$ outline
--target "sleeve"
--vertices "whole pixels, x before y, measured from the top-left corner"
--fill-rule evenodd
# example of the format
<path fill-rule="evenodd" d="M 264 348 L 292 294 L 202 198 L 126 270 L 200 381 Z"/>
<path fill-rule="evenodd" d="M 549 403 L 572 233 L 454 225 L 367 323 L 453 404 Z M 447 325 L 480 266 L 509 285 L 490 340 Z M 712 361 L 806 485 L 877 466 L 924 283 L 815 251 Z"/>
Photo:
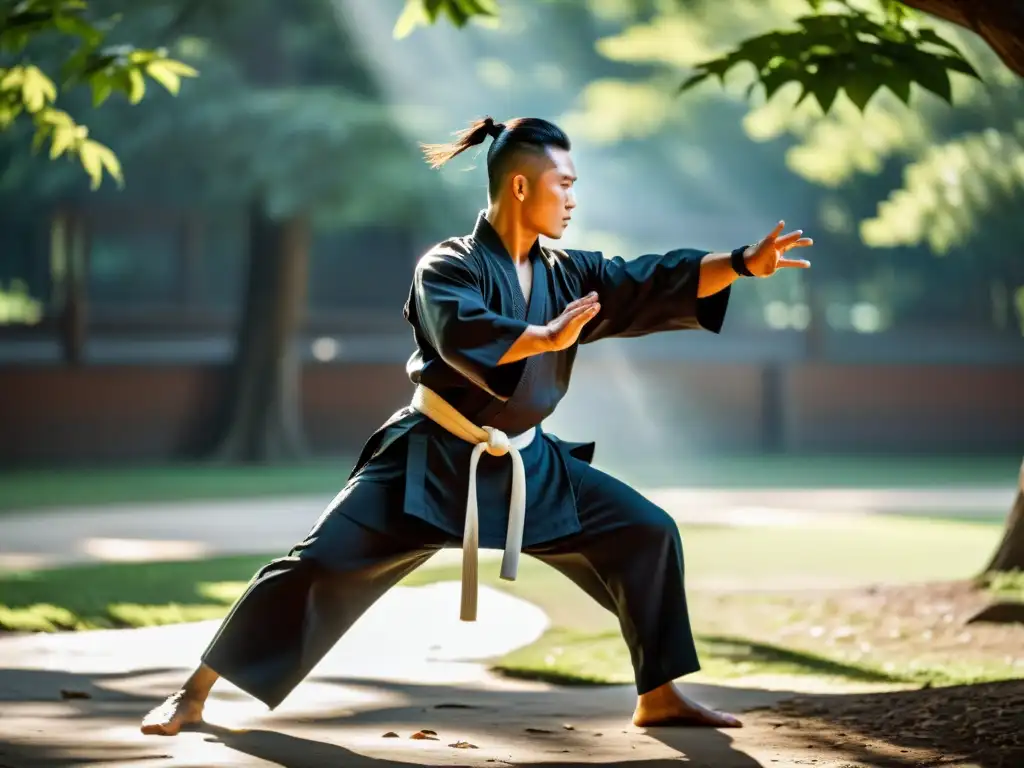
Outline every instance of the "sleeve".
<path fill-rule="evenodd" d="M 499 315 L 486 306 L 481 289 L 482 276 L 461 258 L 443 255 L 428 255 L 417 266 L 414 282 L 414 298 L 421 331 L 446 364 L 498 399 L 505 400 L 511 397 L 525 369 L 526 359 L 499 365 L 501 358 L 528 327 L 528 323 Z"/>
<path fill-rule="evenodd" d="M 627 261 L 620 257 L 606 258 L 599 252 L 570 251 L 571 258 L 578 263 L 583 277 L 580 296 L 596 290 L 602 307 L 598 316 L 584 327 L 579 343 L 590 343 L 604 338 L 640 336 L 662 331 L 702 329 L 717 333 L 721 331 L 731 292 L 731 286 L 709 297 L 697 297 L 701 261 L 708 251 L 692 249 L 676 249 L 664 254 L 649 254 Z"/>

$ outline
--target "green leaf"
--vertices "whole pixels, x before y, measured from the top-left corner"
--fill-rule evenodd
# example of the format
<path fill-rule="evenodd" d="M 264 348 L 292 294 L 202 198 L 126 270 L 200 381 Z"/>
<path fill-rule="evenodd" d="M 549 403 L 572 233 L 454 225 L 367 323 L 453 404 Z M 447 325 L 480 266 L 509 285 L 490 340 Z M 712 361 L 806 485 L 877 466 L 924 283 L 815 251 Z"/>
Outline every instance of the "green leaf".
<path fill-rule="evenodd" d="M 886 79 L 884 84 L 893 94 L 905 104 L 909 105 L 912 81 L 909 75 L 901 68 L 893 68 Z"/>
<path fill-rule="evenodd" d="M 917 36 L 922 42 L 929 43 L 946 49 L 962 58 L 962 53 L 954 44 L 938 35 L 932 28 L 923 28 L 918 31 Z"/>
<path fill-rule="evenodd" d="M 146 74 L 159 83 L 169 92 L 173 95 L 178 95 L 180 88 L 180 79 L 174 71 L 164 66 L 162 61 L 155 61 L 146 66 Z"/>
<path fill-rule="evenodd" d="M 41 150 L 52 130 L 51 126 L 40 124 L 36 127 L 31 146 L 31 152 L 35 155 Z"/>
<path fill-rule="evenodd" d="M 111 149 L 104 145 L 97 142 L 92 142 L 95 152 L 98 156 L 103 167 L 119 186 L 123 186 L 124 182 L 121 165 L 116 155 Z"/>
<path fill-rule="evenodd" d="M 73 127 L 61 126 L 54 130 L 49 156 L 51 160 L 55 160 L 75 144 L 78 135 Z"/>
<path fill-rule="evenodd" d="M 87 47 L 97 47 L 103 40 L 103 33 L 80 16 L 62 14 L 54 17 L 54 25 L 57 30 L 65 34 L 80 38 Z"/>
<path fill-rule="evenodd" d="M 130 84 L 129 93 L 129 100 L 131 104 L 138 104 L 143 98 L 145 94 L 146 88 L 145 80 L 142 73 L 139 69 L 133 68 L 127 71 Z"/>
<path fill-rule="evenodd" d="M 197 77 L 199 73 L 195 68 L 178 60 L 166 58 L 162 58 L 158 60 L 161 67 L 172 72 L 180 77 Z"/>
<path fill-rule="evenodd" d="M 678 93 L 682 93 L 694 87 L 705 80 L 710 76 L 710 72 L 698 72 L 690 77 L 682 83 L 678 90 Z"/>
<path fill-rule="evenodd" d="M 404 39 L 412 33 L 418 25 L 429 23 L 423 7 L 422 0 L 406 0 L 406 3 L 397 21 L 393 30 L 393 35 L 394 39 Z"/>
<path fill-rule="evenodd" d="M 48 107 L 35 115 L 36 121 L 41 124 L 49 125 L 54 127 L 67 126 L 75 127 L 75 122 L 68 113 L 58 109 Z"/>
<path fill-rule="evenodd" d="M 911 76 L 919 85 L 935 94 L 948 103 L 952 104 L 951 93 L 951 84 L 946 67 L 935 57 L 929 57 L 928 59 L 918 58 L 911 71 Z"/>
<path fill-rule="evenodd" d="M 6 130 L 21 113 L 23 110 L 21 104 L 6 104 L 0 103 L 0 131 Z"/>
<path fill-rule="evenodd" d="M 107 100 L 113 91 L 113 87 L 109 78 L 102 75 L 97 75 L 90 79 L 92 91 L 92 102 L 94 107 L 99 107 Z"/>
<path fill-rule="evenodd" d="M 100 154 L 97 149 L 100 145 L 96 142 L 91 140 L 85 140 L 79 148 L 78 153 L 81 164 L 91 180 L 90 188 L 94 191 L 99 188 L 102 182 L 103 170 L 103 163 Z"/>
<path fill-rule="evenodd" d="M 847 96 L 858 109 L 863 112 L 871 98 L 881 87 L 882 83 L 877 73 L 862 69 L 853 76 L 845 80 L 843 88 Z"/>
<path fill-rule="evenodd" d="M 819 71 L 818 75 L 809 77 L 809 88 L 824 114 L 827 114 L 831 108 L 841 86 L 841 80 L 835 72 L 823 72 Z"/>
<path fill-rule="evenodd" d="M 967 60 L 961 57 L 943 57 L 943 62 L 948 70 L 953 71 L 970 76 L 981 82 L 981 76 Z"/>
<path fill-rule="evenodd" d="M 22 81 L 22 95 L 26 108 L 31 112 L 38 112 L 55 99 L 57 94 L 56 87 L 52 81 L 41 70 L 34 66 L 26 66 L 24 70 L 24 75 Z"/>
<path fill-rule="evenodd" d="M 24 81 L 25 75 L 25 69 L 19 65 L 6 70 L 0 70 L 0 91 L 20 89 Z"/>
<path fill-rule="evenodd" d="M 446 0 L 420 0 L 424 12 L 429 24 L 434 24 L 443 8 Z"/>

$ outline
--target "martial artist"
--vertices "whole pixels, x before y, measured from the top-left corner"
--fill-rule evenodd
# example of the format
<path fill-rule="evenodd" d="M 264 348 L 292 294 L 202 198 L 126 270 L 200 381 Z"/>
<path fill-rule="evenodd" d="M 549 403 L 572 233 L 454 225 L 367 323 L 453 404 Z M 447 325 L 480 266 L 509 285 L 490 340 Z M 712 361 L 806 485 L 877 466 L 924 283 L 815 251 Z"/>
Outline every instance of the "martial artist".
<path fill-rule="evenodd" d="M 228 615 L 183 687 L 145 717 L 142 732 L 171 735 L 202 717 L 203 703 L 219 676 L 275 709 L 350 627 L 380 596 L 445 546 L 463 546 L 462 619 L 475 619 L 478 547 L 504 549 L 501 576 L 514 579 L 521 551 L 558 569 L 617 617 L 633 663 L 638 697 L 632 721 L 639 726 L 679 724 L 731 727 L 741 725 L 735 717 L 709 709 L 683 695 L 673 681 L 699 669 L 684 588 L 683 550 L 677 525 L 665 511 L 619 480 L 592 467 L 593 443 L 569 443 L 541 429 L 568 389 L 578 345 L 605 339 L 687 329 L 721 330 L 733 282 L 741 276 L 768 277 L 781 268 L 810 266 L 784 254 L 812 243 L 798 231 L 781 236 L 782 222 L 760 242 L 720 253 L 684 248 L 628 260 L 595 252 L 544 247 L 538 238 L 560 239 L 573 217 L 577 175 L 566 133 L 545 119 L 521 118 L 497 125 L 488 117 L 465 128 L 453 144 L 424 146 L 434 168 L 491 137 L 487 158 L 490 200 L 469 234 L 437 244 L 417 262 L 404 314 L 414 333 L 415 349 L 406 367 L 414 389 L 410 405 L 398 411 L 367 441 L 347 483 L 306 536 L 289 554 L 262 567 Z"/>

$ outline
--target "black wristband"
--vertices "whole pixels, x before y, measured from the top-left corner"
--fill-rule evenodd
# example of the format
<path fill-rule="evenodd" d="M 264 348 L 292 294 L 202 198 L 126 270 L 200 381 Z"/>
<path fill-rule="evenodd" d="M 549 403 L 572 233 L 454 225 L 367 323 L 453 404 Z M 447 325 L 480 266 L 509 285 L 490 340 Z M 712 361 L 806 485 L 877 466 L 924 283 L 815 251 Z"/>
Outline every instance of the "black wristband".
<path fill-rule="evenodd" d="M 745 261 L 744 254 L 749 246 L 743 246 L 736 249 L 731 252 L 731 266 L 738 275 L 751 277 L 754 276 L 747 266 Z"/>

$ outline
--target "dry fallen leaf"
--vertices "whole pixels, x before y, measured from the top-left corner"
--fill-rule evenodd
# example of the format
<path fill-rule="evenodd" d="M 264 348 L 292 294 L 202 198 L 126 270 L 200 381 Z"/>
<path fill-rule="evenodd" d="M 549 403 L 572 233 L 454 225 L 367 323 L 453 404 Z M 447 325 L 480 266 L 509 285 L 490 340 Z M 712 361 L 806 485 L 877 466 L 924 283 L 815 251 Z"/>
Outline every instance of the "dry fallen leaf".
<path fill-rule="evenodd" d="M 479 748 L 475 745 L 464 741 L 460 741 L 449 745 L 450 747 L 460 749 L 475 749 Z"/>
<path fill-rule="evenodd" d="M 428 730 L 421 730 L 411 735 L 410 738 L 416 740 L 438 740 L 435 732 Z"/>
<path fill-rule="evenodd" d="M 383 734 L 382 738 L 399 738 L 398 734 L 392 731 Z"/>
<path fill-rule="evenodd" d="M 553 732 L 549 730 L 529 727 L 524 729 L 527 733 L 542 734 L 552 734 Z"/>

